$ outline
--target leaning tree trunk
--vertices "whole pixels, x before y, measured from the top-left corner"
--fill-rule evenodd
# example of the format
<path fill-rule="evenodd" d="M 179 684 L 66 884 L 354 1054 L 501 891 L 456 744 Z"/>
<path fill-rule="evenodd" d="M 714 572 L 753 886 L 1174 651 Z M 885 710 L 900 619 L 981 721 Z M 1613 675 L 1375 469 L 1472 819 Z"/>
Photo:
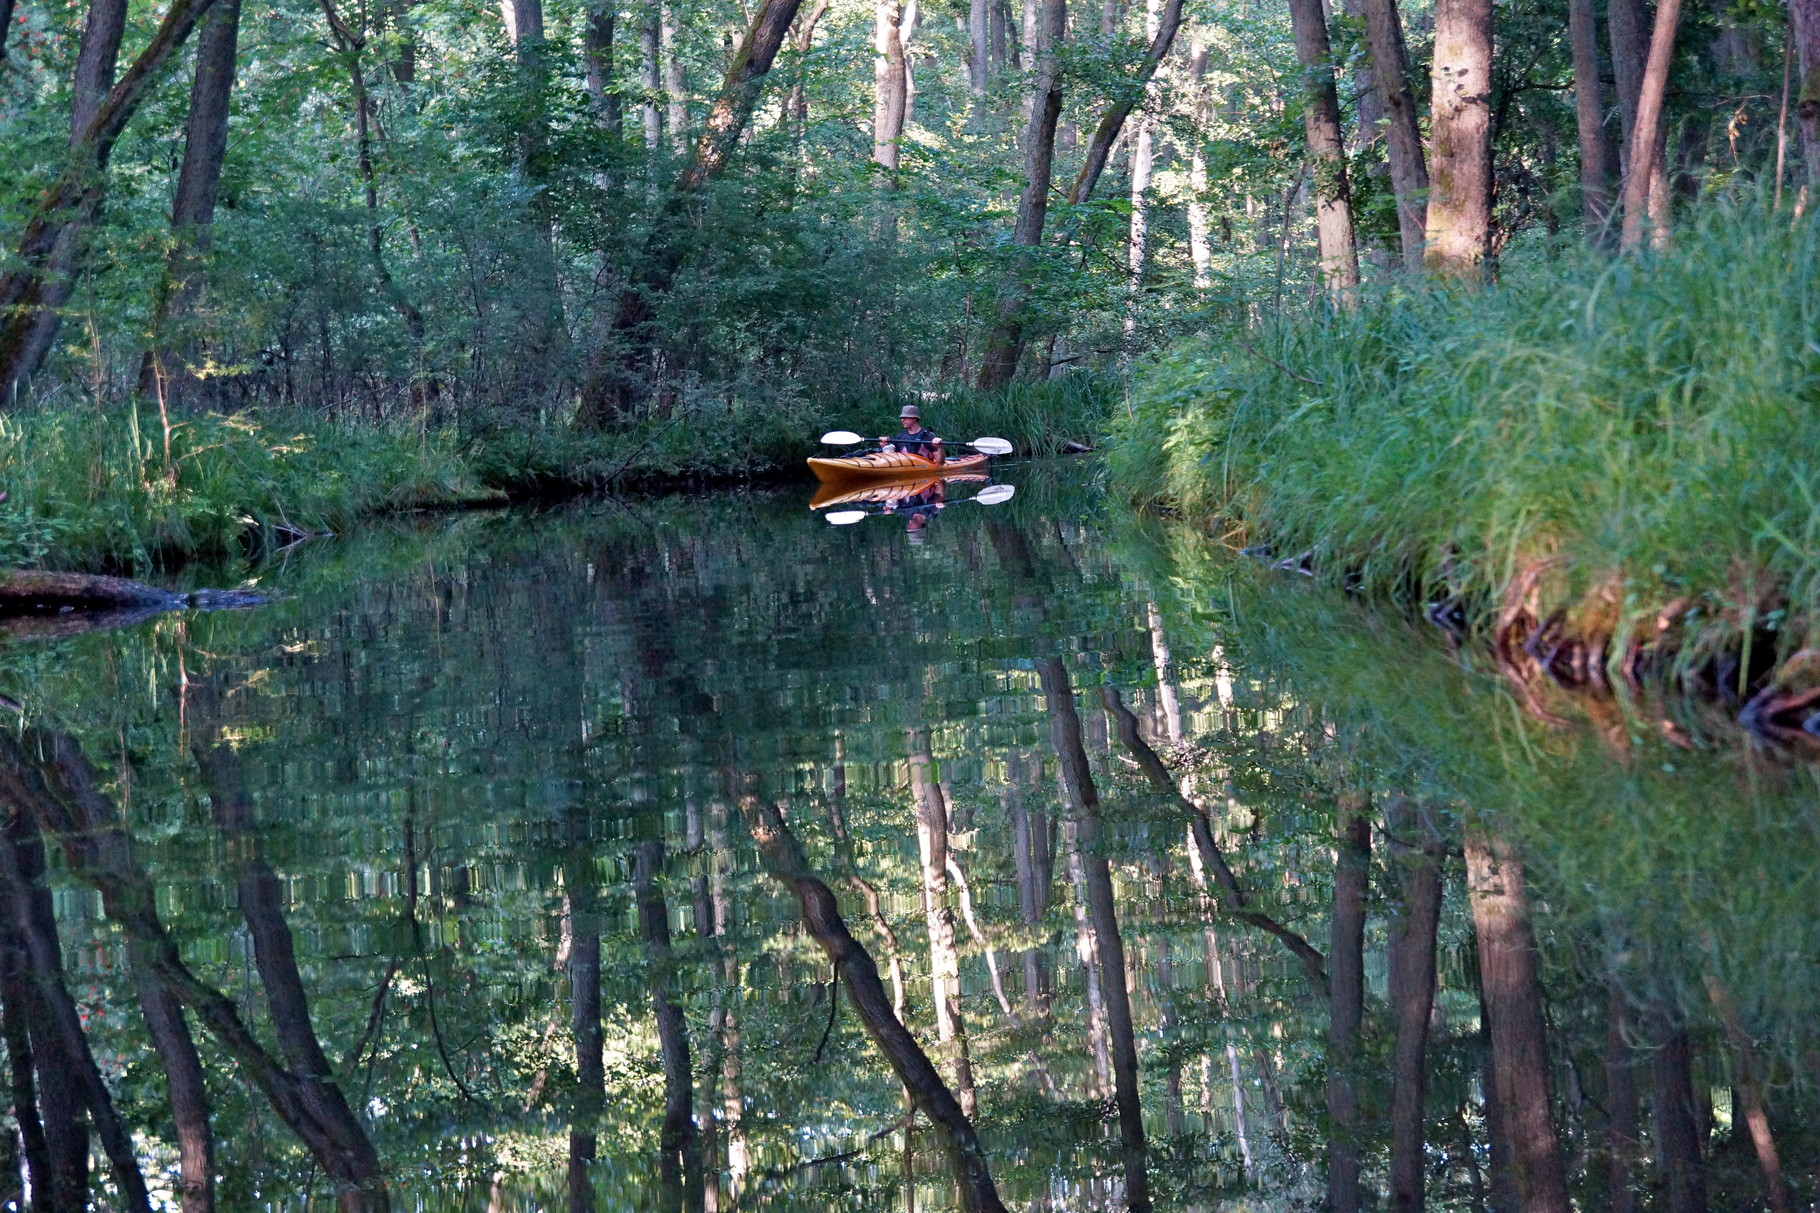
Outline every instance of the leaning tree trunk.
<path fill-rule="evenodd" d="M 153 345 L 142 358 L 137 385 L 140 394 L 150 395 L 162 388 L 176 387 L 178 397 L 188 394 L 189 378 L 185 372 L 191 340 L 184 331 L 203 288 L 227 139 L 230 101 L 235 78 L 240 0 L 216 0 L 199 33 L 183 156 L 171 218 L 173 243 L 153 308 Z"/>
<path fill-rule="evenodd" d="M 750 799 L 744 805 L 750 830 L 770 875 L 796 896 L 805 928 L 837 968 L 849 999 L 871 1039 L 890 1064 L 916 1110 L 926 1115 L 950 1164 L 963 1213 L 1005 1213 L 974 1126 L 917 1041 L 894 1012 L 872 957 L 854 938 L 841 917 L 832 891 L 809 869 L 804 851 L 776 807 Z"/>
<path fill-rule="evenodd" d="M 656 348 L 656 302 L 667 292 L 688 253 L 693 222 L 703 191 L 722 174 L 752 115 L 764 81 L 796 15 L 801 0 L 762 0 L 734 57 L 689 161 L 675 182 L 617 302 L 610 339 L 618 348 L 602 362 L 587 384 L 575 423 L 584 428 L 603 428 L 626 416 L 643 394 L 644 370 Z"/>
<path fill-rule="evenodd" d="M 1588 239 L 1603 242 L 1611 207 L 1611 170 L 1600 77 L 1600 61 L 1596 22 L 1596 0 L 1569 0 L 1570 39 L 1573 63 L 1575 108 L 1580 162 L 1580 188 L 1584 225 Z"/>
<path fill-rule="evenodd" d="M 1304 121 L 1308 160 L 1313 172 L 1319 259 L 1324 286 L 1335 302 L 1346 306 L 1355 297 L 1359 279 L 1356 239 L 1335 75 L 1322 0 L 1290 0 L 1289 9 L 1304 85 Z"/>
<path fill-rule="evenodd" d="M 1027 305 L 1036 268 L 1036 252 L 1042 241 L 1052 180 L 1055 138 L 1062 104 L 1063 80 L 1060 47 L 1066 33 L 1066 0 L 1042 0 L 1036 44 L 1037 70 L 1025 136 L 1025 182 L 1018 205 L 1012 240 L 1014 250 L 1008 281 L 1002 287 L 992 330 L 988 336 L 976 383 L 981 390 L 1001 389 L 1012 380 L 1024 348 Z"/>
<path fill-rule="evenodd" d="M 1492 164 L 1490 103 L 1492 68 L 1492 0 L 1437 0 L 1432 75 L 1430 181 L 1424 262 L 1428 270 L 1440 277 L 1475 280 L 1483 276 L 1490 250 L 1492 185 Z"/>
<path fill-rule="evenodd" d="M 1558 1136 L 1552 1119 L 1548 1054 L 1535 939 L 1530 920 L 1523 866 L 1504 841 L 1479 829 L 1469 831 L 1464 845 L 1490 1046 L 1492 1083 L 1487 1102 L 1495 1101 L 1495 1130 L 1503 1142 L 1521 1213 L 1569 1213 L 1570 1205 Z"/>
<path fill-rule="evenodd" d="M 1081 724 L 1065 665 L 1059 657 L 1039 660 L 1038 669 L 1063 788 L 1077 831 L 1094 946 L 1094 959 L 1105 1007 L 1125 1178 L 1125 1208 L 1131 1213 L 1148 1213 L 1152 1206 L 1148 1190 L 1147 1148 L 1142 1116 L 1140 1080 L 1123 944 L 1118 925 L 1109 863 L 1104 851 L 1099 797 L 1083 742 Z"/>
<path fill-rule="evenodd" d="M 1419 124 L 1419 113 L 1411 86 L 1409 59 L 1402 21 L 1395 0 L 1364 0 L 1367 39 L 1386 122 L 1386 145 L 1405 267 L 1412 271 L 1422 267 L 1426 200 L 1429 183 Z"/>
<path fill-rule="evenodd" d="M 1639 95 L 1629 163 L 1624 184 L 1621 247 L 1626 252 L 1641 249 L 1646 233 L 1655 247 L 1664 247 L 1668 237 L 1668 202 L 1662 110 L 1679 16 L 1680 0 L 1659 0 L 1649 51 Z"/>

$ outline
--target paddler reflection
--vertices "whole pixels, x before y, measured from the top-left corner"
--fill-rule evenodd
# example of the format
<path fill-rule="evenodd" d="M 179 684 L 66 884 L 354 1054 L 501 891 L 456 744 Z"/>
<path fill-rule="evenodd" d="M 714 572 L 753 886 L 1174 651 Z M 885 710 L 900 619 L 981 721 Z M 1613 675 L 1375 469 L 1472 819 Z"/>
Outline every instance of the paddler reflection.
<path fill-rule="evenodd" d="M 885 507 L 886 511 L 904 517 L 907 537 L 912 544 L 919 544 L 925 541 L 929 522 L 946 506 L 945 483 L 939 481 L 927 485 L 918 493 L 891 503 Z"/>

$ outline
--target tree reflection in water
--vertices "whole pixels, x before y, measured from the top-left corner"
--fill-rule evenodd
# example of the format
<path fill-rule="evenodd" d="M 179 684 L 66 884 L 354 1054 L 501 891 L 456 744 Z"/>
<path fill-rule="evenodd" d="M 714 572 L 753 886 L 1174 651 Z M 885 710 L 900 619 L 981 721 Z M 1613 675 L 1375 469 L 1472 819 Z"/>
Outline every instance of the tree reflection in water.
<path fill-rule="evenodd" d="M 1544 724 L 1579 707 L 1533 686 L 1516 695 L 1399 621 L 1228 557 L 1184 529 L 1122 517 L 1070 475 L 1033 472 L 1012 503 L 960 517 L 913 555 L 891 534 L 817 527 L 788 501 L 660 502 L 379 530 L 262 573 L 291 597 L 254 613 L 172 619 L 0 653 L 0 688 L 26 705 L 0 743 L 0 1014 L 8 1071 L 0 1201 L 39 1207 L 544 1209 L 1041 1209 L 1273 1207 L 1736 1209 L 1813 1203 L 1816 951 L 1811 769 L 1743 745 L 1724 717 L 1690 705 L 1586 705 L 1598 730 Z"/>

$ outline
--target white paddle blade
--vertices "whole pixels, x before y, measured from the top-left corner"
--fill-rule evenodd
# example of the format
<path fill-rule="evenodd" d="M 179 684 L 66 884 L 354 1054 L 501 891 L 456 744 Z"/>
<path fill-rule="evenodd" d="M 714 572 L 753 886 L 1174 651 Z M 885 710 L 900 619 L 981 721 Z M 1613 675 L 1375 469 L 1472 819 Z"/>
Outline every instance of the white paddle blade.
<path fill-rule="evenodd" d="M 820 438 L 821 443 L 831 445 L 852 445 L 861 443 L 867 440 L 855 432 L 838 430 L 826 433 Z"/>
<path fill-rule="evenodd" d="M 867 516 L 867 512 L 863 510 L 849 510 L 830 513 L 825 516 L 827 521 L 832 525 L 841 526 L 849 525 L 860 522 Z"/>
<path fill-rule="evenodd" d="M 976 450 L 986 454 L 998 456 L 1009 455 L 1013 453 L 1014 447 L 1009 441 L 995 437 L 984 437 L 973 440 L 969 445 Z"/>
<path fill-rule="evenodd" d="M 997 504 L 1010 500 L 1014 495 L 1016 490 L 1014 486 L 1007 484 L 996 484 L 985 487 L 971 499 L 981 504 L 992 505 Z"/>

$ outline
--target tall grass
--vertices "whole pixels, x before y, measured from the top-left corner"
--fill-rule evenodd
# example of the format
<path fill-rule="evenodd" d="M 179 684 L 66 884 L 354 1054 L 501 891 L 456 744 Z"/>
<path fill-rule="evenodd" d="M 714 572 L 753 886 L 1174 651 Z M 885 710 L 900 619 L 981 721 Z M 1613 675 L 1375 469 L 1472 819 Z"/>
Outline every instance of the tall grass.
<path fill-rule="evenodd" d="M 1289 322 L 1231 339 L 1201 338 L 1179 346 L 1138 380 L 1130 414 L 1119 413 L 1108 463 L 1113 482 L 1135 499 L 1223 517 L 1288 555 L 1312 551 L 1316 568 L 1404 598 L 1462 600 L 1482 617 L 1521 571 L 1552 557 L 1544 606 L 1576 604 L 1601 631 L 1646 627 L 1662 605 L 1685 599 L 1694 628 L 1731 634 L 1802 621 L 1781 643 L 1806 642 L 1816 628 L 1816 560 L 1820 550 L 1820 229 L 1747 201 L 1708 204 L 1661 255 L 1615 261 L 1595 254 L 1531 268 L 1490 290 L 1411 286 L 1342 314 Z"/>
<path fill-rule="evenodd" d="M 106 412 L 85 409 L 29 412 L 0 417 L 0 487 L 8 496 L 0 505 L 0 568 L 40 566 L 131 571 L 189 557 L 217 557 L 301 531 L 340 530 L 363 515 L 484 498 L 484 491 L 457 453 L 454 438 L 413 429 L 340 426 L 296 418 L 204 415 L 177 419 L 167 432 L 156 411 L 130 407 Z"/>

